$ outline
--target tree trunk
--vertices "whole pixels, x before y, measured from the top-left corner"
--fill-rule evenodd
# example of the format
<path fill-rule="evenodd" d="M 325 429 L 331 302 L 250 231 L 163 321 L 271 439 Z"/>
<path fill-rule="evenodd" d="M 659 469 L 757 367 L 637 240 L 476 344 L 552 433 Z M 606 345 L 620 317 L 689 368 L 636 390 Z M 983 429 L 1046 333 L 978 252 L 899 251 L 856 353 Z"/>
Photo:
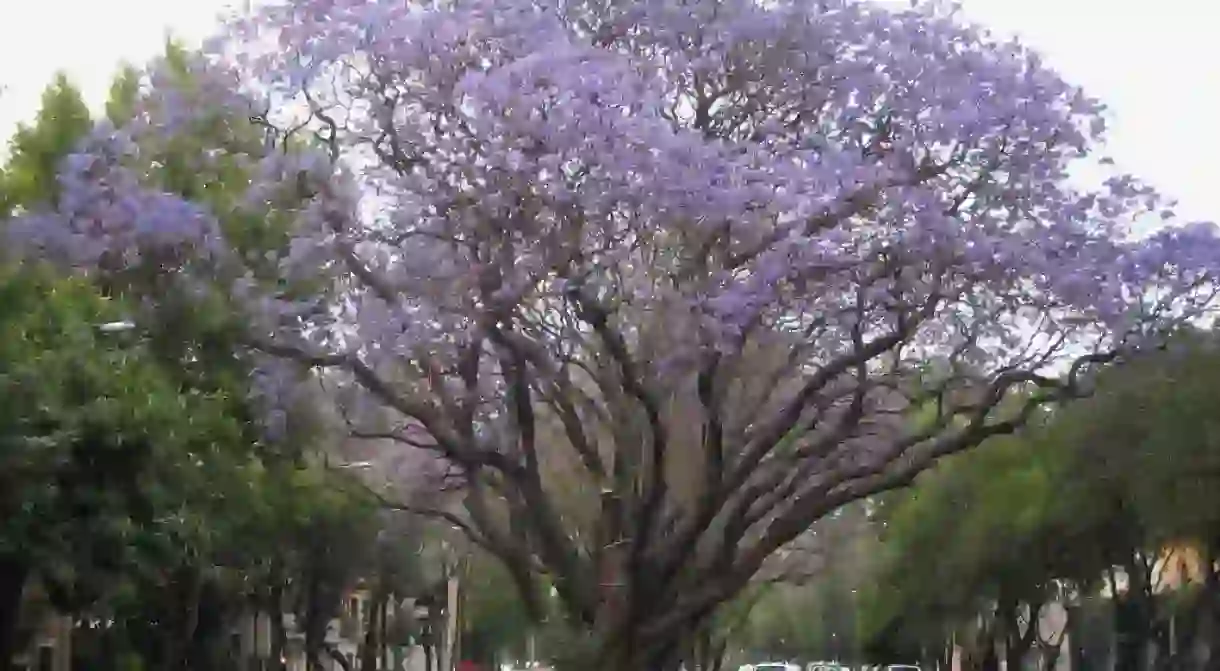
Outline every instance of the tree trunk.
<path fill-rule="evenodd" d="M 974 651 L 973 657 L 977 671 L 999 671 L 1000 664 L 997 648 L 997 642 L 1000 638 L 996 622 L 992 620 L 982 622 L 975 636 Z"/>
<path fill-rule="evenodd" d="M 266 608 L 270 621 L 271 644 L 270 649 L 270 667 L 277 671 L 284 671 L 286 664 L 287 633 L 284 624 L 284 583 L 282 572 L 277 568 L 273 568 Z"/>
<path fill-rule="evenodd" d="M 190 669 L 190 654 L 199 619 L 199 605 L 203 584 L 201 572 L 195 567 L 185 564 L 178 567 L 174 572 L 170 582 L 173 603 L 177 612 L 172 615 L 170 621 L 164 630 L 165 642 L 165 663 L 167 669 Z"/>
<path fill-rule="evenodd" d="M 227 671 L 232 668 L 222 652 L 228 648 L 227 632 L 230 622 L 222 593 L 222 588 L 213 576 L 204 576 L 201 582 L 196 609 L 196 623 L 188 651 L 187 668 L 191 671 Z"/>
<path fill-rule="evenodd" d="M 1141 616 L 1138 603 L 1128 595 L 1114 600 L 1114 618 L 1115 652 L 1114 671 L 1142 671 L 1140 661 L 1145 637 L 1142 628 Z"/>
<path fill-rule="evenodd" d="M 1025 608 L 1014 601 L 1009 601 L 1001 604 L 1001 612 L 997 615 L 1002 619 L 1003 633 L 1002 638 L 1004 646 L 1005 664 L 1007 671 L 1019 671 L 1027 654 L 1033 645 L 1037 632 L 1037 616 L 1040 609 L 1040 604 L 1029 604 L 1028 609 L 1029 619 L 1024 631 L 1021 630 L 1020 619 L 1021 611 Z"/>
<path fill-rule="evenodd" d="M 312 573 L 306 572 L 301 616 L 305 637 L 305 652 L 307 663 L 311 671 L 323 671 L 324 667 L 322 661 L 328 624 L 326 616 L 322 609 L 319 580 Z"/>
<path fill-rule="evenodd" d="M 695 648 L 694 665 L 687 667 L 688 671 L 718 671 L 723 666 L 724 658 L 728 644 L 727 638 L 723 636 L 716 636 L 711 628 L 706 628 L 698 635 Z"/>
<path fill-rule="evenodd" d="M 1070 671 L 1090 671 L 1089 661 L 1086 657 L 1086 648 L 1089 628 L 1087 623 L 1092 619 L 1089 600 L 1081 600 L 1077 605 L 1065 605 L 1068 619 L 1067 642 L 1068 664 Z M 1092 660 L 1095 665 L 1099 665 L 1101 660 Z M 1098 654 L 1099 658 L 1104 656 Z"/>
<path fill-rule="evenodd" d="M 248 657 L 244 661 L 247 671 L 263 671 L 263 665 L 258 653 L 259 645 L 259 618 L 264 606 L 264 601 L 256 586 L 247 596 L 245 607 L 248 611 L 249 620 L 250 648 Z"/>
<path fill-rule="evenodd" d="M 1135 552 L 1132 562 L 1124 568 L 1128 578 L 1127 591 L 1119 597 L 1114 598 L 1114 608 L 1116 644 L 1114 671 L 1146 671 L 1150 645 L 1154 642 L 1153 624 L 1155 619 L 1155 611 L 1151 593 L 1150 568 L 1139 552 Z"/>
<path fill-rule="evenodd" d="M 689 654 L 687 661 L 689 665 L 689 671 L 707 671 L 711 668 L 715 645 L 711 628 L 703 628 L 695 632 L 691 638 Z"/>
<path fill-rule="evenodd" d="M 30 573 L 29 568 L 24 562 L 8 557 L 0 557 L 0 671 L 9 671 L 12 667 L 12 659 L 16 651 L 17 637 L 23 593 Z"/>
<path fill-rule="evenodd" d="M 376 671 L 379 663 L 381 647 L 380 640 L 380 635 L 382 628 L 380 617 L 381 610 L 380 605 L 384 598 L 383 590 L 379 583 L 374 589 L 370 596 L 369 615 L 364 638 L 361 648 L 361 671 Z"/>

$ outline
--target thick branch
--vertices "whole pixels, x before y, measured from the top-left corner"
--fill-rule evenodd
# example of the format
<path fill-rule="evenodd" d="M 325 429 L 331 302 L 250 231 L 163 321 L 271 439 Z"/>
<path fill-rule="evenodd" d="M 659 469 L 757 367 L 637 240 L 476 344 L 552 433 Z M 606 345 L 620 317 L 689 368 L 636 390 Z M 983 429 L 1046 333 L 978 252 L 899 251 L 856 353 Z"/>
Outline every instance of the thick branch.
<path fill-rule="evenodd" d="M 316 368 L 339 368 L 352 374 L 360 385 L 388 407 L 419 423 L 436 442 L 428 448 L 434 449 L 453 461 L 467 467 L 489 467 L 513 479 L 521 477 L 520 467 L 504 455 L 469 442 L 453 430 L 441 411 L 435 405 L 401 395 L 385 380 L 353 353 L 311 353 L 303 349 L 265 339 L 250 339 L 249 344 L 260 351 Z"/>
<path fill-rule="evenodd" d="M 700 616 L 744 587 L 773 552 L 808 527 L 812 522 L 844 504 L 871 495 L 905 486 L 938 459 L 976 445 L 991 437 L 1015 432 L 1039 408 L 1046 404 L 1076 398 L 1090 392 L 1081 385 L 1083 373 L 1095 365 L 1107 363 L 1119 357 L 1121 352 L 1115 350 L 1087 355 L 1076 359 L 1065 379 L 1057 380 L 1026 372 L 1015 372 L 997 377 L 984 396 L 985 401 L 974 405 L 970 420 L 958 430 L 929 439 L 913 439 L 899 441 L 878 459 L 866 465 L 845 467 L 821 477 L 820 484 L 793 500 L 786 513 L 774 519 L 761 535 L 742 552 L 732 571 L 705 582 L 703 588 L 687 594 L 664 616 L 649 624 L 646 629 L 650 635 L 668 631 Z M 1043 391 L 1029 396 L 1015 413 L 1004 420 L 989 422 L 993 410 L 1015 385 L 1029 381 Z"/>
<path fill-rule="evenodd" d="M 780 410 L 750 433 L 742 456 L 735 464 L 719 490 L 705 493 L 688 522 L 678 529 L 656 560 L 664 562 L 666 574 L 673 574 L 690 558 L 700 537 L 717 517 L 730 496 L 742 494 L 739 498 L 746 505 L 781 486 L 782 480 L 758 479 L 751 483 L 750 479 L 763 459 L 790 434 L 810 407 L 817 407 L 819 398 L 829 385 L 849 372 L 905 342 L 922 322 L 933 315 L 941 297 L 934 293 L 917 312 L 901 316 L 897 327 L 891 332 L 868 341 L 858 341 L 851 350 L 819 368 Z M 823 405 L 833 403 L 834 396 L 820 398 Z M 736 538 L 729 538 L 730 533 L 721 543 L 735 543 Z M 737 527 L 736 532 L 744 533 L 745 528 Z M 845 431 L 853 425 L 849 422 L 844 425 Z"/>
<path fill-rule="evenodd" d="M 716 392 L 715 383 L 721 357 L 717 352 L 708 355 L 706 361 L 699 371 L 696 382 L 697 394 L 704 413 L 704 425 L 702 437 L 705 475 L 704 492 L 715 492 L 719 490 L 724 470 L 725 461 L 724 450 L 724 429 L 721 414 L 721 403 Z"/>
<path fill-rule="evenodd" d="M 665 463 L 668 440 L 667 430 L 661 418 L 660 401 L 644 385 L 642 373 L 630 353 L 623 337 L 610 325 L 610 315 L 597 301 L 586 295 L 582 287 L 574 286 L 569 294 L 578 309 L 578 316 L 592 327 L 617 365 L 624 390 L 639 402 L 646 415 L 651 441 L 650 480 L 645 492 L 643 505 L 637 512 L 636 546 L 632 548 L 633 554 L 638 553 L 649 536 L 666 494 Z"/>

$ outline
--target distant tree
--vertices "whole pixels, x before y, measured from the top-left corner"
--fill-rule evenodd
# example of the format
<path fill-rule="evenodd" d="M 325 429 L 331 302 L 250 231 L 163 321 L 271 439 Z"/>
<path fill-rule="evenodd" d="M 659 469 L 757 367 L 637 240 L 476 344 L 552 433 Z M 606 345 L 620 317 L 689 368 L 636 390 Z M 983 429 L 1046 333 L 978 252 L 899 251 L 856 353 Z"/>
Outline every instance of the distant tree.
<path fill-rule="evenodd" d="M 1093 523 L 1095 533 L 1078 544 L 1082 551 L 1102 552 L 1112 580 L 1121 576 L 1127 586 L 1115 600 L 1114 627 L 1118 635 L 1117 664 L 1120 669 L 1140 668 L 1150 645 L 1168 654 L 1166 600 L 1155 596 L 1159 590 L 1157 564 L 1165 561 L 1164 550 L 1197 552 L 1203 585 L 1184 628 L 1182 664 L 1217 664 L 1216 617 L 1220 586 L 1216 572 L 1216 558 L 1220 556 L 1220 448 L 1213 408 L 1220 381 L 1220 352 L 1214 332 L 1189 330 L 1171 341 L 1162 353 L 1101 377 L 1095 397 L 1060 414 L 1049 435 L 1056 448 L 1075 454 L 1070 471 L 1061 482 L 1060 503 L 1068 514 L 1086 500 L 1112 513 Z"/>
<path fill-rule="evenodd" d="M 1101 530 L 1106 502 L 1066 490 L 1075 466 L 1070 449 L 1041 439 L 1037 430 L 1017 437 L 993 440 L 973 453 L 949 460 L 919 478 L 910 490 L 890 495 L 882 508 L 884 561 L 882 572 L 871 586 L 863 625 L 869 638 L 892 639 L 887 647 L 912 653 L 936 640 L 940 646 L 926 653 L 940 656 L 952 638 L 965 649 L 966 662 L 987 668 L 1000 662 L 991 652 L 1000 649 L 1010 668 L 1018 667 L 1031 652 L 1040 649 L 1039 631 L 1034 625 L 1048 604 L 1069 603 L 1069 595 L 1098 586 L 1108 563 L 1089 546 Z M 873 640 L 873 646 L 887 648 L 885 641 Z M 1056 503 L 1065 496 L 1072 505 Z"/>
<path fill-rule="evenodd" d="M 1215 559 L 1217 476 L 1220 444 L 1216 443 L 1211 409 L 1220 380 L 1220 358 L 1213 334 L 1188 331 L 1170 340 L 1162 352 L 1098 376 L 1093 397 L 1055 410 L 1032 430 L 1016 438 L 992 441 L 974 453 L 950 460 L 922 476 L 909 491 L 888 495 L 883 504 L 885 567 L 867 601 L 866 628 L 875 639 L 942 640 L 952 635 L 967 648 L 987 649 L 999 641 L 1013 664 L 1040 642 L 1017 620 L 1029 618 L 1039 605 L 1055 600 L 1068 609 L 1069 627 L 1075 627 L 1086 595 L 1105 590 L 1110 629 L 1116 637 L 1115 664 L 1122 669 L 1143 668 L 1149 649 L 1168 653 L 1167 609 L 1174 601 L 1159 593 L 1157 570 L 1165 568 L 1165 548 L 1200 552 L 1203 583 L 1197 596 L 1189 591 L 1174 598 L 1190 597 L 1192 603 L 1178 635 L 1180 647 L 1190 652 L 1174 663 L 1205 664 L 1215 643 Z"/>
<path fill-rule="evenodd" d="M 775 556 L 757 579 L 758 587 L 754 600 L 736 630 L 727 632 L 726 647 L 740 647 L 761 655 L 785 656 L 810 660 L 819 659 L 855 662 L 859 656 L 857 595 L 874 575 L 875 556 L 879 553 L 876 530 L 868 517 L 865 503 L 855 502 L 818 521 L 810 530 Z"/>
<path fill-rule="evenodd" d="M 0 221 L 11 216 L 15 208 L 29 208 L 48 202 L 54 202 L 58 194 L 57 180 L 61 161 L 75 149 L 92 128 L 92 120 L 79 91 L 61 72 L 43 92 L 40 108 L 32 125 L 20 124 L 9 142 L 7 164 L 0 173 Z"/>

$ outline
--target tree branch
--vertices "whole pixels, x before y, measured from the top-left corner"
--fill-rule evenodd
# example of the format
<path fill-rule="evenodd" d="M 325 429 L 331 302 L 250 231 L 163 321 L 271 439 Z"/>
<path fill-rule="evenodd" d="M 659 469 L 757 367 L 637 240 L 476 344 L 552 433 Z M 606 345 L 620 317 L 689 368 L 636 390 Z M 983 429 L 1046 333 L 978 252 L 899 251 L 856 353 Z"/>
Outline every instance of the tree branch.
<path fill-rule="evenodd" d="M 1011 433 L 1023 425 L 1036 410 L 1046 404 L 1076 398 L 1089 392 L 1081 384 L 1081 376 L 1093 366 L 1113 361 L 1123 353 L 1118 350 L 1088 354 L 1076 359 L 1065 377 L 1058 381 L 1026 371 L 998 377 L 984 394 L 986 401 L 971 405 L 972 413 L 968 422 L 957 431 L 929 438 L 923 434 L 897 442 L 871 463 L 824 474 L 819 483 L 792 501 L 786 513 L 774 519 L 757 539 L 741 552 L 733 571 L 708 582 L 703 588 L 687 594 L 665 615 L 648 624 L 645 629 L 651 636 L 668 631 L 701 614 L 741 589 L 775 550 L 819 518 L 845 503 L 909 484 L 915 477 L 938 459 L 976 445 L 991 437 Z M 1025 382 L 1031 382 L 1045 393 L 1031 394 L 1011 416 L 1004 420 L 988 422 L 992 412 L 1012 387 Z"/>
<path fill-rule="evenodd" d="M 580 280 L 570 287 L 569 296 L 577 308 L 579 317 L 593 328 L 617 365 L 624 390 L 639 402 L 646 416 L 651 440 L 650 480 L 645 490 L 643 505 L 637 512 L 637 527 L 633 538 L 637 541 L 632 550 L 633 554 L 641 552 L 651 533 L 666 493 L 665 464 L 668 441 L 668 434 L 661 417 L 659 400 L 644 386 L 642 373 L 630 353 L 624 339 L 610 324 L 609 313 L 594 299 L 587 295 Z"/>

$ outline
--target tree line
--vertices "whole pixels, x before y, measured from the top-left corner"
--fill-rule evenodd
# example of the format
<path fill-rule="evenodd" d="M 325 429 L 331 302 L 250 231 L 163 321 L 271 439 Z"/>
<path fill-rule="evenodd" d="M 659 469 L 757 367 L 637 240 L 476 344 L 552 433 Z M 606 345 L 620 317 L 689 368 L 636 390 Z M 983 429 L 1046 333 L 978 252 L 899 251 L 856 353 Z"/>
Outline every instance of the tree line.
<path fill-rule="evenodd" d="M 1219 662 L 1216 635 L 1219 510 L 1215 500 L 1220 450 L 1213 407 L 1220 384 L 1220 348 L 1212 331 L 1189 331 L 1177 337 L 1158 355 L 1102 375 L 1093 398 L 1049 412 L 1020 436 L 994 442 L 975 453 L 946 462 L 906 492 L 885 498 L 879 509 L 884 566 L 866 611 L 865 626 L 874 644 L 936 659 L 951 641 L 961 647 L 969 668 L 997 669 L 997 655 L 1007 656 L 1008 669 L 1034 658 L 1045 668 L 1054 668 L 1059 655 L 1071 655 L 1074 668 L 1157 669 L 1211 669 Z M 1041 631 L 1031 625 L 1053 605 L 1062 609 L 1061 620 Z"/>

